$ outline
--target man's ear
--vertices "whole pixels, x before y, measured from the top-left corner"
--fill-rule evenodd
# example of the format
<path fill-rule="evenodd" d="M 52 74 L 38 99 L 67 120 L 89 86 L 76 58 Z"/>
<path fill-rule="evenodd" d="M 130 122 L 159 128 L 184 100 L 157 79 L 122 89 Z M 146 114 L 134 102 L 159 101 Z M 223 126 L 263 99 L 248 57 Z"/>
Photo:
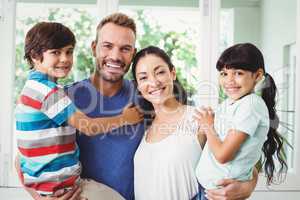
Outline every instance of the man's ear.
<path fill-rule="evenodd" d="M 95 41 L 92 41 L 91 46 L 93 56 L 96 57 L 96 51 L 97 41 L 93 40 Z"/>

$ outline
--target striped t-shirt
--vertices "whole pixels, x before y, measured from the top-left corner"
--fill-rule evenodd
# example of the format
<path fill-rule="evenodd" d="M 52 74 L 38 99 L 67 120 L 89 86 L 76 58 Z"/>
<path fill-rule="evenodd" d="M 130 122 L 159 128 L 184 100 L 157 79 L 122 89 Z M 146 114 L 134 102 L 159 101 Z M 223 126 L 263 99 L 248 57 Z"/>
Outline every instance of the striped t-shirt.
<path fill-rule="evenodd" d="M 17 104 L 15 113 L 16 121 L 16 131 L 18 148 L 20 153 L 20 164 L 24 179 L 24 184 L 28 187 L 35 189 L 38 193 L 46 195 L 51 195 L 57 190 L 63 188 L 69 188 L 79 181 L 79 177 L 81 169 L 79 159 L 79 151 L 75 141 L 76 133 L 76 129 L 67 125 L 67 120 L 76 110 L 75 106 L 64 92 L 63 88 L 60 87 L 45 74 L 37 71 L 32 71 L 29 76 L 21 93 Z"/>

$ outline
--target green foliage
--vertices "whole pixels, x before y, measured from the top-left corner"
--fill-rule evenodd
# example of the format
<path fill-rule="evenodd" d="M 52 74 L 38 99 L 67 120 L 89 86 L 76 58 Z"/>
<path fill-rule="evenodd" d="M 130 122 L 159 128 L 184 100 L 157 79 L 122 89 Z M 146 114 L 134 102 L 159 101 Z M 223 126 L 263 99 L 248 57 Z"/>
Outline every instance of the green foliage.
<path fill-rule="evenodd" d="M 23 58 L 24 54 L 24 45 L 25 31 L 32 27 L 35 23 L 42 21 L 56 21 L 62 23 L 70 28 L 74 33 L 77 41 L 74 56 L 74 66 L 71 74 L 66 78 L 58 81 L 60 84 L 65 85 L 88 77 L 94 70 L 93 56 L 90 47 L 90 45 L 95 36 L 95 30 L 93 29 L 97 24 L 96 20 L 86 11 L 81 9 L 63 8 L 51 8 L 47 11 L 49 15 L 45 18 L 41 17 L 30 17 L 23 19 L 18 19 L 19 26 L 17 26 L 16 62 L 16 70 L 15 83 L 16 87 L 15 94 L 15 98 L 20 92 L 26 79 L 29 69 L 28 65 Z M 152 19 L 151 16 L 146 16 L 143 10 L 138 10 L 136 13 L 137 18 L 135 19 L 139 28 L 138 33 L 137 48 L 139 49 L 150 45 L 154 45 L 164 49 L 171 58 L 176 67 L 177 73 L 177 77 L 189 94 L 190 96 L 195 93 L 195 86 L 190 84 L 197 79 L 188 73 L 196 66 L 197 60 L 196 62 L 195 46 L 189 42 L 192 40 L 187 32 L 179 33 L 173 31 L 163 32 L 157 22 Z M 131 78 L 129 72 L 125 77 Z"/>

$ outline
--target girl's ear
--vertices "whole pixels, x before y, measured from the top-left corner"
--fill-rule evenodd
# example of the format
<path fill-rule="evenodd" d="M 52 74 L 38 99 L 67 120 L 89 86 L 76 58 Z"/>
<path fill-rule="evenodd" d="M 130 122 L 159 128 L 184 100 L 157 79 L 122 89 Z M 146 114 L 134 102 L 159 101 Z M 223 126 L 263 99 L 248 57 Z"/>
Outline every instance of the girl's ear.
<path fill-rule="evenodd" d="M 260 79 L 261 81 L 264 75 L 264 70 L 261 68 L 260 67 L 256 73 L 256 77 L 257 75 L 256 79 L 256 83 L 260 81 Z"/>

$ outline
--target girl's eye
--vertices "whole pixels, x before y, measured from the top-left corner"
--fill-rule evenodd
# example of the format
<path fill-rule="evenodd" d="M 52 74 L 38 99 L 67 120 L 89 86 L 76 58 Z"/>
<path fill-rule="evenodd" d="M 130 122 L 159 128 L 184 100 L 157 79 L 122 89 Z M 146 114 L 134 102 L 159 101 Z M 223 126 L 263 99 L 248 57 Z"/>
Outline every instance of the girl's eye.
<path fill-rule="evenodd" d="M 240 71 L 236 71 L 235 74 L 236 75 L 240 76 L 244 74 L 244 73 Z"/>
<path fill-rule="evenodd" d="M 73 50 L 69 50 L 68 52 L 67 50 L 67 55 L 72 55 L 73 54 Z"/>

